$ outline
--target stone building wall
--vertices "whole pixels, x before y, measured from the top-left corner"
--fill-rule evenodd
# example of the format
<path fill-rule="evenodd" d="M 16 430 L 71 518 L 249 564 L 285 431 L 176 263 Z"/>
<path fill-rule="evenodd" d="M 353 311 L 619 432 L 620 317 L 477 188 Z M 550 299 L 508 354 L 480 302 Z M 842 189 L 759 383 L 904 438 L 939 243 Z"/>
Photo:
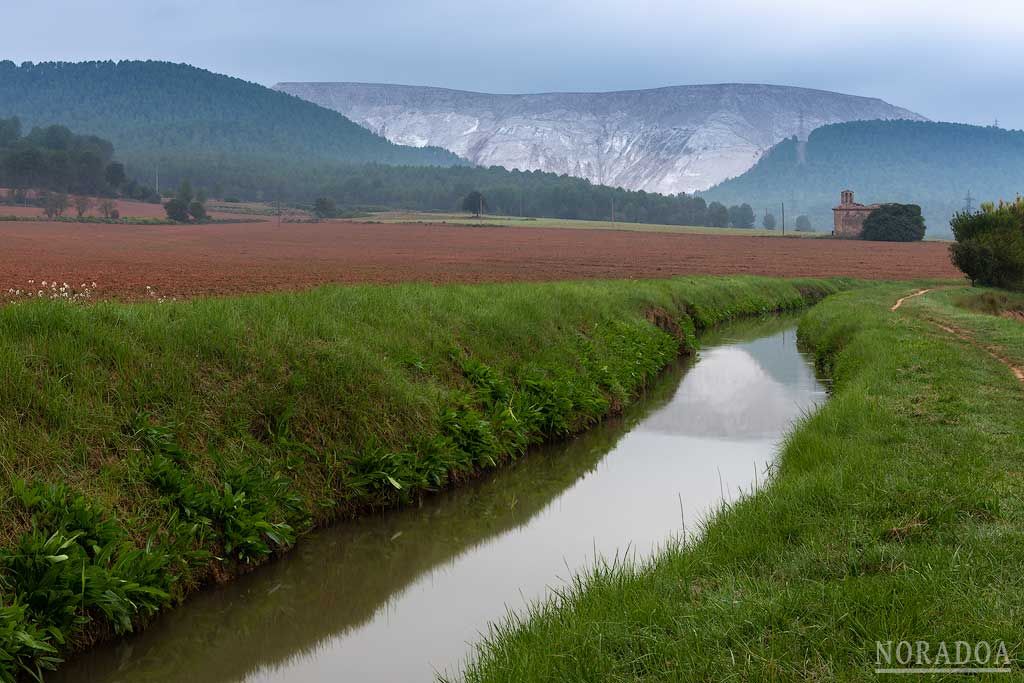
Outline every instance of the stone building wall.
<path fill-rule="evenodd" d="M 834 236 L 838 238 L 854 239 L 859 238 L 863 230 L 863 224 L 869 214 L 881 205 L 876 204 L 865 205 L 854 202 L 853 197 L 853 192 L 845 189 L 841 194 L 841 200 L 839 205 L 833 208 L 834 216 Z"/>

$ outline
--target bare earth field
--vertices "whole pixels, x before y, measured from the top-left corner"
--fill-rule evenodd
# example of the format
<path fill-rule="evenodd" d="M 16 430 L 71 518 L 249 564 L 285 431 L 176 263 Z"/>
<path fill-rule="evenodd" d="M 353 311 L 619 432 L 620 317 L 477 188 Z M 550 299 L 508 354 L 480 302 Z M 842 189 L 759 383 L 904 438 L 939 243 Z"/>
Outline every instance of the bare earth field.
<path fill-rule="evenodd" d="M 872 279 L 959 278 L 960 274 L 949 262 L 946 243 L 898 244 L 725 235 L 643 233 L 602 230 L 495 227 L 480 228 L 445 225 L 363 223 L 342 221 L 282 224 L 263 222 L 193 226 L 152 226 L 0 221 L 0 298 L 8 298 L 8 289 L 29 289 L 45 281 L 96 284 L 95 297 L 145 299 L 148 285 L 158 296 L 172 297 L 297 289 L 328 283 L 349 283 L 538 281 L 592 278 L 654 278 L 688 274 L 756 274 L 780 276 L 838 275 Z"/>

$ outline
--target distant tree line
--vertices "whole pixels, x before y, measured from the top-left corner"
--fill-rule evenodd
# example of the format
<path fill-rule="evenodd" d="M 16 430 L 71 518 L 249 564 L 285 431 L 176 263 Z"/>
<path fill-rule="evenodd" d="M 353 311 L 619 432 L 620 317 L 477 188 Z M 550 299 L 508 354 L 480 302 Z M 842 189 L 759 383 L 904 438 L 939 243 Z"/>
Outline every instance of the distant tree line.
<path fill-rule="evenodd" d="M 331 199 L 339 211 L 384 209 L 460 212 L 469 193 L 479 191 L 485 199 L 484 211 L 494 215 L 593 220 L 726 227 L 732 224 L 729 207 L 715 203 L 709 204 L 700 196 L 686 194 L 666 195 L 596 185 L 585 179 L 551 173 L 465 166 L 444 167 L 327 164 L 299 160 L 265 161 L 201 157 L 186 161 L 162 160 L 161 177 L 174 184 L 187 177 L 198 186 L 218 188 L 214 195 L 241 199 L 311 205 L 318 199 Z M 753 209 L 739 205 L 732 212 L 739 222 L 736 227 L 753 227 Z M 474 213 L 480 208 L 478 201 L 475 208 L 466 208 Z"/>
<path fill-rule="evenodd" d="M 0 119 L 0 187 L 7 187 L 12 194 L 8 199 L 21 198 L 27 202 L 27 189 L 41 192 L 35 201 L 41 204 L 48 214 L 61 215 L 70 204 L 66 194 L 86 196 L 113 196 L 121 193 L 132 198 L 153 201 L 158 199 L 155 192 L 128 179 L 124 165 L 114 160 L 114 148 L 111 142 L 93 135 L 77 135 L 63 125 L 53 125 L 34 129 L 24 136 L 19 118 Z M 80 199 L 75 207 L 81 215 L 90 208 L 85 206 L 85 199 Z"/>

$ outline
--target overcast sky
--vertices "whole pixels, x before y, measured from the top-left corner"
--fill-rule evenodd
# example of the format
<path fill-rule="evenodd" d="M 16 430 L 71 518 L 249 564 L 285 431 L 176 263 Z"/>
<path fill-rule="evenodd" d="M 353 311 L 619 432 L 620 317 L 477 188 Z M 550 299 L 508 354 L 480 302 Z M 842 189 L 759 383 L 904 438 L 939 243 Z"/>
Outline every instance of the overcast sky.
<path fill-rule="evenodd" d="M 138 4 L 119 0 L 38 0 L 6 4 L 2 13 L 6 28 L 0 58 L 22 61 L 146 58 L 179 61 L 269 85 L 282 81 L 352 81 L 431 85 L 490 92 L 580 91 L 631 89 L 694 83 L 751 82 L 803 86 L 881 98 L 934 119 L 990 124 L 997 118 L 1004 127 L 1024 128 L 1024 0 L 741 0 L 668 1 L 664 0 L 340 0 L 147 0 Z"/>

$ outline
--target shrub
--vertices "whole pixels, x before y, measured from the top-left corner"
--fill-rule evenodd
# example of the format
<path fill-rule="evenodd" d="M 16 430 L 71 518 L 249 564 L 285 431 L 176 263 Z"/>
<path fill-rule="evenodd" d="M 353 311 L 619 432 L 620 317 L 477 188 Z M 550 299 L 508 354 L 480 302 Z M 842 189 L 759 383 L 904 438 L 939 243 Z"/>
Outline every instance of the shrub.
<path fill-rule="evenodd" d="M 44 210 L 45 215 L 49 218 L 61 217 L 69 205 L 69 200 L 66 194 L 58 192 L 48 192 L 41 195 L 40 200 Z"/>
<path fill-rule="evenodd" d="M 998 207 L 988 204 L 976 213 L 959 213 L 950 222 L 956 241 L 950 248 L 952 261 L 975 284 L 1013 289 L 1024 290 L 1024 202 L 1019 198 L 1011 204 L 1000 203 Z"/>
<path fill-rule="evenodd" d="M 337 207 L 335 201 L 331 198 L 321 197 L 316 199 L 313 210 L 314 213 L 318 219 L 333 218 L 337 212 Z"/>
<path fill-rule="evenodd" d="M 76 212 L 78 217 L 81 218 L 92 209 L 94 204 L 91 198 L 83 195 L 75 197 L 73 201 Z"/>
<path fill-rule="evenodd" d="M 889 203 L 881 206 L 870 213 L 864 222 L 861 239 L 872 241 L 909 242 L 922 240 L 926 229 L 920 206 L 911 204 L 901 204 Z"/>
<path fill-rule="evenodd" d="M 112 199 L 106 198 L 99 202 L 98 209 L 101 215 L 105 218 L 114 218 L 116 213 L 119 217 L 119 214 L 116 203 Z"/>
<path fill-rule="evenodd" d="M 205 207 L 203 203 L 199 201 L 194 201 L 189 204 L 188 211 L 194 220 L 201 222 L 207 219 L 208 215 Z"/>
<path fill-rule="evenodd" d="M 189 207 L 187 203 L 179 199 L 175 198 L 168 201 L 164 206 L 168 219 L 178 222 L 189 222 L 190 218 Z"/>

